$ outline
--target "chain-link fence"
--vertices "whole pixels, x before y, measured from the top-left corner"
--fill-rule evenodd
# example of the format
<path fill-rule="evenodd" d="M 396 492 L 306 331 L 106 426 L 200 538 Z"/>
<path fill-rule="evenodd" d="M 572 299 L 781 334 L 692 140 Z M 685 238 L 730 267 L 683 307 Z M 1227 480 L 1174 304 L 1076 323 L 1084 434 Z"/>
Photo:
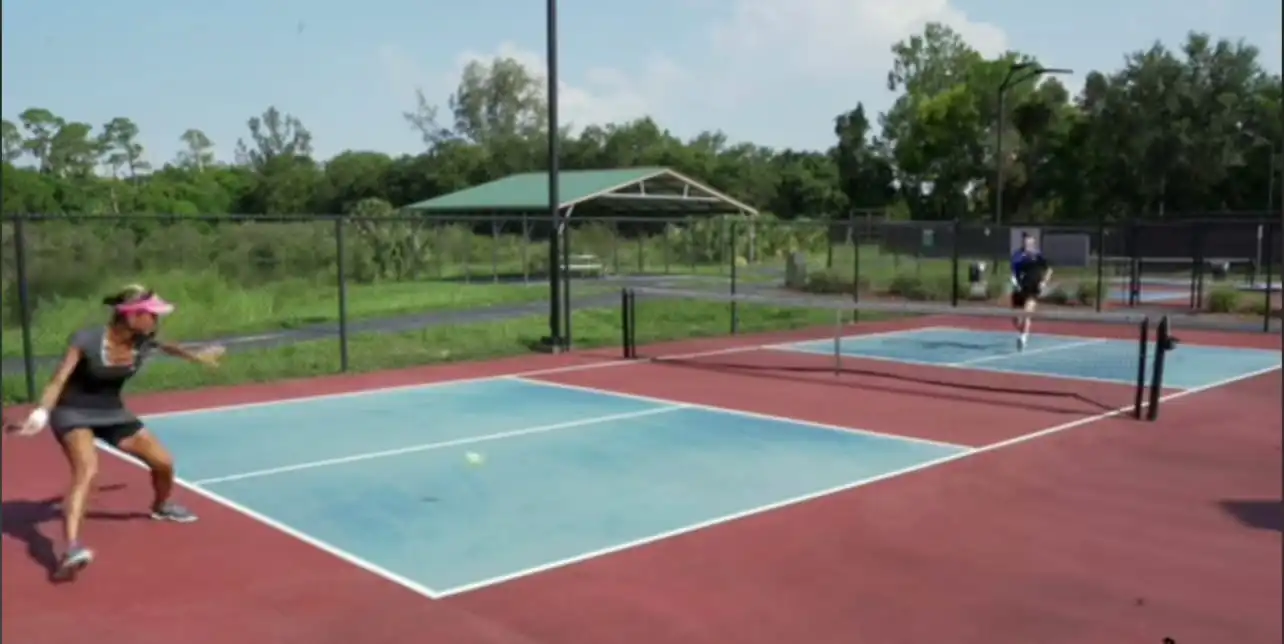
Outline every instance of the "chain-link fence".
<path fill-rule="evenodd" d="M 289 217 L 7 217 L 1 226 L 4 401 L 27 400 L 48 376 L 74 329 L 104 322 L 103 297 L 129 283 L 142 283 L 180 304 L 180 313 L 165 321 L 166 335 L 187 342 L 217 341 L 256 357 L 214 374 L 198 374 L 161 360 L 144 374 L 157 389 L 309 376 L 351 369 L 374 370 L 527 351 L 550 334 L 549 239 L 558 229 L 544 216 L 525 217 Z M 728 292 L 799 291 L 865 298 L 928 300 L 960 305 L 995 302 L 1007 292 L 1009 255 L 1023 232 L 1037 236 L 1056 271 L 1047 301 L 1060 307 L 1188 309 L 1269 330 L 1279 320 L 1280 226 L 1277 222 L 1201 221 L 1100 226 L 991 226 L 950 222 L 892 222 L 871 217 L 784 221 L 767 218 L 571 218 L 563 229 L 563 305 L 575 310 L 614 307 L 621 285 L 697 288 Z M 573 331 L 577 345 L 613 342 L 615 315 L 586 316 Z"/>

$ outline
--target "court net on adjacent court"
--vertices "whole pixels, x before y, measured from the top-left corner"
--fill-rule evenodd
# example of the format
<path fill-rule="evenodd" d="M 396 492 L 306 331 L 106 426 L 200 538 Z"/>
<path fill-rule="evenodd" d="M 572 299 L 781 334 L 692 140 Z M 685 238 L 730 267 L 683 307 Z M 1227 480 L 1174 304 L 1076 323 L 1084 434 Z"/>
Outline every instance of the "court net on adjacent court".
<path fill-rule="evenodd" d="M 1168 317 L 1153 319 L 1143 314 L 1056 310 L 1035 312 L 1029 339 L 1019 346 L 1011 309 L 993 306 L 949 307 L 927 303 L 856 302 L 840 297 L 779 294 L 735 294 L 665 288 L 632 288 L 622 291 L 622 351 L 626 358 L 673 366 L 766 377 L 840 377 L 846 374 L 976 390 L 996 396 L 1011 395 L 1078 398 L 1106 411 L 1126 408 L 1137 418 L 1156 419 L 1163 390 L 1164 355 L 1174 346 Z M 659 343 L 651 330 L 663 328 L 662 318 L 687 302 L 726 304 L 726 326 L 713 334 L 706 325 L 677 343 L 670 335 Z M 796 330 L 763 335 L 759 332 L 784 326 Z"/>

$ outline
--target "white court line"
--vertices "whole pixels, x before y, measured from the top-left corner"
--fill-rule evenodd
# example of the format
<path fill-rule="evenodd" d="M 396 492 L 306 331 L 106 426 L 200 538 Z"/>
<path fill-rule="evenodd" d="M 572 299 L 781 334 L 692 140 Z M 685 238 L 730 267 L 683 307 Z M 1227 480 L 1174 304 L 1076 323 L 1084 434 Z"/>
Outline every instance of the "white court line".
<path fill-rule="evenodd" d="M 685 409 L 687 405 L 674 403 L 667 406 L 631 412 L 586 418 L 489 434 L 357 454 L 269 468 L 193 481 L 193 485 L 203 486 L 268 476 L 343 464 L 486 442 L 559 430 L 643 417 Z"/>
<path fill-rule="evenodd" d="M 440 597 L 439 593 L 419 583 L 359 557 L 239 503 L 181 478 L 175 478 L 175 484 L 194 494 L 302 542 L 371 574 L 401 586 L 406 589 L 430 599 L 436 599 Z M 129 455 L 107 444 L 99 442 L 100 449 L 142 469 L 147 469 L 146 465 Z"/>
<path fill-rule="evenodd" d="M 589 386 L 534 379 L 523 376 L 514 376 L 509 379 L 536 386 L 578 391 L 623 399 L 634 400 L 662 405 L 672 405 L 746 418 L 751 418 L 795 425 L 852 435 L 860 435 L 903 442 L 909 442 L 951 449 L 972 450 L 971 446 L 957 444 L 896 434 L 891 434 L 858 428 L 811 421 L 790 417 L 755 412 L 712 405 L 680 401 L 651 396 L 621 392 L 613 390 Z"/>
<path fill-rule="evenodd" d="M 222 405 L 143 415 L 146 420 L 281 405 L 297 404 L 303 402 L 424 389 L 524 376 L 530 377 L 595 369 L 639 365 L 642 361 L 616 359 L 599 362 L 450 380 L 298 397 L 280 400 Z M 436 591 L 385 568 L 379 566 L 212 491 L 198 486 L 180 477 L 176 477 L 175 484 L 194 494 L 313 547 L 351 565 L 427 598 L 435 599 L 440 596 Z M 755 344 L 670 356 L 674 359 L 687 359 L 756 351 L 764 349 L 767 345 Z M 142 462 L 100 441 L 99 446 L 103 451 L 137 467 L 147 468 Z M 871 333 L 867 335 L 886 335 L 896 333 L 911 333 L 934 327 L 913 327 L 891 331 Z"/>
<path fill-rule="evenodd" d="M 999 450 L 1107 419 L 1131 411 L 1132 405 L 1057 425 L 978 448 L 968 450 L 876 476 L 712 519 L 673 530 L 507 574 L 439 591 L 436 596 L 443 598 L 464 593 L 577 563 L 734 521 L 754 515 L 791 506 L 959 460 L 975 455 Z M 1169 394 L 1160 398 L 1161 403 L 1279 370 L 1280 365 L 1225 379 L 1206 385 Z"/>
<path fill-rule="evenodd" d="M 194 494 L 313 547 L 338 559 L 425 597 L 436 599 L 444 595 L 387 569 L 383 568 L 209 490 L 178 477 L 174 483 Z M 611 360 L 596 363 L 535 370 L 506 374 L 364 390 L 307 396 L 282 400 L 225 405 L 146 415 L 145 418 L 159 418 L 287 404 L 323 399 L 359 396 L 402 390 L 410 390 L 492 380 L 508 377 L 529 377 L 601 368 L 638 365 L 640 361 Z M 772 345 L 758 344 L 672 356 L 673 359 L 686 359 L 755 351 L 771 348 Z M 1235 378 L 1227 379 L 1201 388 L 1182 391 L 1163 397 L 1161 401 L 1270 372 L 1281 367 L 1277 366 Z M 99 447 L 108 453 L 139 468 L 147 469 L 144 464 L 117 449 L 100 442 Z M 911 333 L 937 327 L 924 326 L 877 333 L 883 335 L 898 333 Z M 454 592 L 462 592 L 468 588 L 461 587 Z"/>

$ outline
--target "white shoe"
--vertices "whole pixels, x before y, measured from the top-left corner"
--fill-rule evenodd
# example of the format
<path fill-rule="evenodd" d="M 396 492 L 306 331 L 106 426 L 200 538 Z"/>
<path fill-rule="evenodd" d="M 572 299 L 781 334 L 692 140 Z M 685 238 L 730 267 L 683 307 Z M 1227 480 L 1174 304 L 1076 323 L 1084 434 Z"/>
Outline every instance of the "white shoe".
<path fill-rule="evenodd" d="M 1017 338 L 1017 351 L 1020 352 L 1024 351 L 1027 343 L 1027 336 L 1022 335 Z"/>

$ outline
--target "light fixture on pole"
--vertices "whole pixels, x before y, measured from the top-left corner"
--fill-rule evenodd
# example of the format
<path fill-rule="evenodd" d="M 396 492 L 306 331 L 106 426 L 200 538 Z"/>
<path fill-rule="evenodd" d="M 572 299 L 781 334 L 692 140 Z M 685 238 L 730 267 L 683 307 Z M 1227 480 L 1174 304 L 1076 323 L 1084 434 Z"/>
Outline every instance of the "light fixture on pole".
<path fill-rule="evenodd" d="M 1003 192 L 1004 178 L 1003 137 L 1006 124 L 1006 92 L 1012 87 L 1029 79 L 1048 74 L 1072 74 L 1073 70 L 1061 68 L 1049 68 L 1030 62 L 1012 63 L 998 89 L 997 114 L 997 126 L 995 136 L 995 206 L 994 221 L 997 226 L 1001 223 L 1003 212 Z"/>

